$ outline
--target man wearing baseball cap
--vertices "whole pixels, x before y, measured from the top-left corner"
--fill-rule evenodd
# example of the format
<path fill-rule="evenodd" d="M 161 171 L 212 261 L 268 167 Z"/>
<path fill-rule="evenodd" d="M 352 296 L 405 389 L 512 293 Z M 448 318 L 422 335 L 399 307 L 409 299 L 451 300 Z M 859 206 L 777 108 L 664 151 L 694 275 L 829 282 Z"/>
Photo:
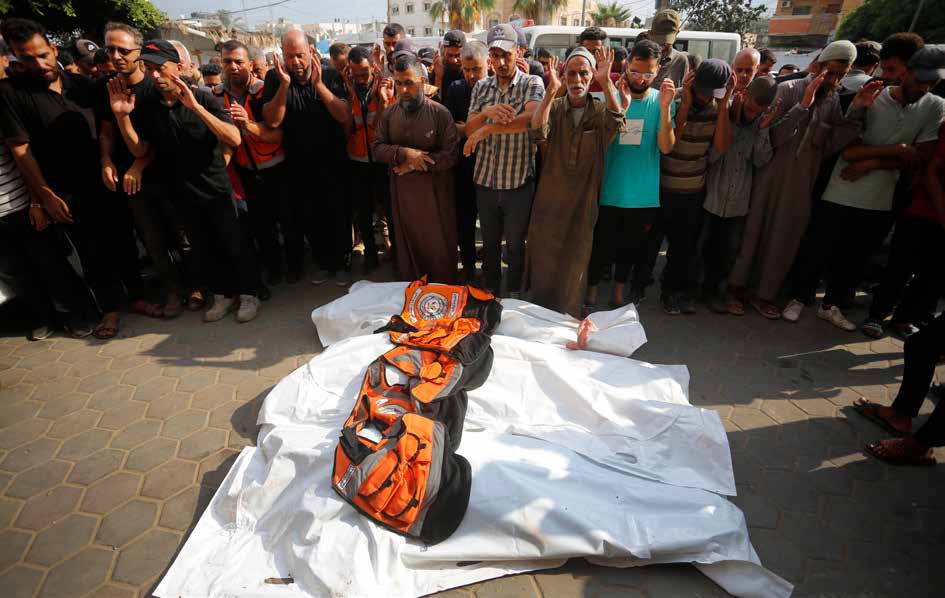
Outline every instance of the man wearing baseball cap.
<path fill-rule="evenodd" d="M 696 313 L 691 293 L 695 290 L 695 262 L 699 236 L 702 224 L 706 174 L 710 148 L 720 153 L 727 151 L 731 133 L 727 107 L 737 81 L 730 66 L 720 59 L 709 59 L 702 62 L 696 71 L 687 75 L 682 91 L 682 99 L 675 117 L 676 141 L 672 152 L 661 159 L 660 203 L 669 247 L 663 275 L 661 302 L 664 311 L 671 315 Z"/>
<path fill-rule="evenodd" d="M 255 255 L 238 221 L 221 145 L 235 148 L 240 145 L 241 137 L 228 112 L 209 90 L 193 89 L 180 78 L 181 58 L 176 48 L 167 40 L 151 39 L 142 44 L 140 58 L 147 75 L 154 80 L 154 91 L 140 102 L 133 101 L 124 78 L 114 78 L 108 83 L 110 102 L 119 128 L 129 150 L 138 159 L 154 153 L 161 179 L 167 186 L 166 196 L 171 199 L 182 226 L 192 246 L 192 256 L 189 262 L 190 278 L 196 288 L 209 288 L 214 296 L 213 305 L 203 314 L 206 322 L 216 322 L 238 308 L 237 319 L 243 323 L 256 317 L 259 302 L 255 294 L 260 285 Z"/>
<path fill-rule="evenodd" d="M 859 141 L 845 148 L 835 166 L 821 201 L 817 205 L 795 276 L 794 299 L 809 303 L 820 278 L 826 272 L 826 293 L 816 315 L 843 329 L 854 330 L 856 326 L 843 316 L 838 304 L 853 296 L 869 258 L 882 244 L 892 223 L 893 198 L 901 170 L 910 175 L 915 164 L 924 164 L 934 151 L 939 125 L 945 117 L 945 100 L 929 92 L 945 73 L 945 50 L 926 45 L 910 58 L 901 85 L 884 88 L 866 110 L 866 123 Z M 871 313 L 863 328 L 867 335 L 877 337 L 883 333 L 882 322 L 895 303 L 878 292 Z"/>
<path fill-rule="evenodd" d="M 438 57 L 434 62 L 432 70 L 433 77 L 432 83 L 440 90 L 438 97 L 442 104 L 445 100 L 447 91 L 453 82 L 463 79 L 461 59 L 462 48 L 466 45 L 465 33 L 460 30 L 450 30 L 444 35 Z"/>
<path fill-rule="evenodd" d="M 872 78 L 874 72 L 880 61 L 880 54 L 882 47 L 878 42 L 872 41 L 863 41 L 855 44 L 856 50 L 856 58 L 850 71 L 841 81 L 841 85 L 847 93 L 856 93 L 867 82 Z"/>
<path fill-rule="evenodd" d="M 689 65 L 686 53 L 678 51 L 672 47 L 676 38 L 682 27 L 682 16 L 674 9 L 664 9 L 655 13 L 647 37 L 661 46 L 662 52 L 659 71 L 650 86 L 658 90 L 664 79 L 670 78 L 678 89 L 681 85 L 689 71 Z"/>
<path fill-rule="evenodd" d="M 96 72 L 96 68 L 94 62 L 96 52 L 99 50 L 99 46 L 93 41 L 86 39 L 77 39 L 74 44 L 76 63 L 80 71 L 80 73 L 93 79 Z"/>
<path fill-rule="evenodd" d="M 474 178 L 477 190 L 477 203 L 483 239 L 483 272 L 487 288 L 499 294 L 501 282 L 501 247 L 503 236 L 509 249 L 508 296 L 519 297 L 524 267 L 525 240 L 534 192 L 535 166 L 534 162 L 535 148 L 530 142 L 527 130 L 532 116 L 544 96 L 544 86 L 540 77 L 524 73 L 516 66 L 519 56 L 518 35 L 510 24 L 499 24 L 490 29 L 487 39 L 494 75 L 478 82 L 473 90 L 466 127 L 465 155 L 477 154 Z"/>

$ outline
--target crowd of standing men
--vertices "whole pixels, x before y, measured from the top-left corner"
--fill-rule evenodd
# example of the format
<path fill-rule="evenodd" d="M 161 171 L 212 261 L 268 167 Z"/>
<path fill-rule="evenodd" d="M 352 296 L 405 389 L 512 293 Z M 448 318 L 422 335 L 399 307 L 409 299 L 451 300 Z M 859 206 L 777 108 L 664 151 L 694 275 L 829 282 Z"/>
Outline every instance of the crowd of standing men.
<path fill-rule="evenodd" d="M 903 335 L 922 329 L 907 349 L 910 405 L 894 410 L 861 404 L 863 414 L 903 434 L 944 336 L 942 318 L 932 319 L 945 282 L 945 107 L 939 83 L 945 74 L 945 51 L 908 32 L 882 41 L 833 41 L 803 72 L 789 64 L 777 72 L 772 52 L 745 48 L 729 63 L 688 55 L 672 47 L 682 22 L 676 11 L 663 10 L 630 48 L 612 48 L 605 31 L 590 26 L 562 59 L 540 48 L 532 57 L 523 31 L 505 23 L 490 28 L 485 44 L 450 30 L 438 49 L 416 47 L 400 25 L 389 23 L 374 50 L 335 44 L 323 60 L 299 30 L 283 35 L 281 56 L 261 56 L 235 39 L 222 44 L 219 62 L 197 69 L 180 42 L 147 39 L 127 24 L 107 23 L 103 48 L 80 39 L 78 61 L 59 53 L 40 24 L 15 17 L 2 21 L 4 78 L 0 87 L 0 278 L 15 288 L 32 318 L 30 338 L 46 338 L 57 326 L 76 336 L 115 337 L 124 298 L 132 311 L 161 319 L 200 309 L 209 323 L 234 312 L 241 323 L 255 318 L 272 285 L 298 283 L 306 273 L 306 246 L 316 266 L 310 282 L 349 284 L 353 244 L 363 245 L 362 275 L 376 269 L 383 244 L 399 278 L 475 283 L 492 291 L 581 317 L 599 308 L 598 286 L 612 278 L 611 307 L 643 301 L 663 241 L 668 245 L 659 301 L 666 314 L 694 314 L 699 299 L 713 312 L 743 316 L 746 302 L 766 318 L 797 321 L 822 281 L 826 285 L 816 315 L 845 331 L 858 328 L 846 316 L 872 257 L 893 230 L 889 260 L 877 281 L 863 333 L 883 336 L 887 319 Z M 915 456 L 942 439 L 945 421 L 916 446 L 876 445 L 878 457 Z M 151 303 L 140 273 L 138 242 L 142 245 L 165 292 L 163 302 Z"/>

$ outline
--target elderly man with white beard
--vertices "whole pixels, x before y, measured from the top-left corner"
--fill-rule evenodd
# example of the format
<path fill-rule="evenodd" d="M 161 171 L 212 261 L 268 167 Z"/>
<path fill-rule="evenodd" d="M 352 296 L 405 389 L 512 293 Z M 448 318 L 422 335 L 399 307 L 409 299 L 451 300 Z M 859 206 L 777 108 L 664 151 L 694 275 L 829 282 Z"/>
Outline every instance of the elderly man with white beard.
<path fill-rule="evenodd" d="M 526 277 L 531 301 L 550 309 L 578 316 L 591 252 L 607 149 L 618 133 L 626 130 L 624 111 L 610 76 L 613 54 L 612 47 L 597 49 L 594 54 L 579 46 L 568 56 L 564 70 L 567 93 L 556 99 L 556 93 L 562 84 L 558 77 L 557 58 L 551 58 L 547 91 L 539 108 L 533 115 L 529 132 L 531 140 L 536 143 L 545 141 L 542 171 L 533 206 L 527 238 Z M 592 81 L 596 81 L 604 91 L 605 103 L 588 94 Z"/>

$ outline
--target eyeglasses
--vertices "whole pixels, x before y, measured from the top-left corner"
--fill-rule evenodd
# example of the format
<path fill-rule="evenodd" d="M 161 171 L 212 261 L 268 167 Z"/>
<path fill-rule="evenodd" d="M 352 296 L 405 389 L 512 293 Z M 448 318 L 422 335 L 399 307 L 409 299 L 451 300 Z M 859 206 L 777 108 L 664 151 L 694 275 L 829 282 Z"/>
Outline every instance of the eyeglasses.
<path fill-rule="evenodd" d="M 108 54 L 112 54 L 117 53 L 123 57 L 126 57 L 132 53 L 141 50 L 141 48 L 122 48 L 114 46 L 105 46 L 106 51 Z"/>
<path fill-rule="evenodd" d="M 635 77 L 644 79 L 646 81 L 651 81 L 656 77 L 656 73 L 642 73 L 630 70 L 626 72 L 629 77 Z"/>

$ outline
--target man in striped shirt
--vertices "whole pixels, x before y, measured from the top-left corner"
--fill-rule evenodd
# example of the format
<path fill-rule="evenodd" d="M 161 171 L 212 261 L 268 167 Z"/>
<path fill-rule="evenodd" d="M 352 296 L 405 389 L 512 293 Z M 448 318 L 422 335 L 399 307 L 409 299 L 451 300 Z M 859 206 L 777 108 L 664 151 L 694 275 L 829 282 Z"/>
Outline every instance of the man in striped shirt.
<path fill-rule="evenodd" d="M 676 115 L 676 143 L 671 154 L 663 156 L 661 163 L 661 183 L 660 200 L 669 246 L 663 274 L 661 302 L 664 311 L 671 315 L 696 313 L 690 294 L 694 287 L 696 253 L 702 222 L 702 207 L 705 196 L 705 184 L 709 150 L 713 146 L 718 153 L 724 153 L 731 139 L 728 112 L 729 100 L 735 85 L 735 78 L 729 65 L 718 59 L 710 59 L 703 62 L 695 72 L 687 76 L 683 86 L 682 99 Z"/>
<path fill-rule="evenodd" d="M 501 243 L 504 235 L 507 244 L 509 268 L 507 287 L 509 297 L 519 297 L 524 265 L 525 242 L 534 192 L 534 148 L 529 140 L 528 129 L 531 118 L 544 96 L 544 86 L 540 77 L 525 74 L 518 69 L 516 63 L 520 51 L 517 45 L 517 34 L 510 24 L 501 24 L 492 28 L 488 35 L 489 55 L 495 75 L 478 82 L 473 90 L 465 131 L 468 138 L 463 150 L 466 156 L 477 153 L 474 175 L 480 224 L 483 238 L 483 271 L 486 288 L 498 293 L 501 285 Z"/>

